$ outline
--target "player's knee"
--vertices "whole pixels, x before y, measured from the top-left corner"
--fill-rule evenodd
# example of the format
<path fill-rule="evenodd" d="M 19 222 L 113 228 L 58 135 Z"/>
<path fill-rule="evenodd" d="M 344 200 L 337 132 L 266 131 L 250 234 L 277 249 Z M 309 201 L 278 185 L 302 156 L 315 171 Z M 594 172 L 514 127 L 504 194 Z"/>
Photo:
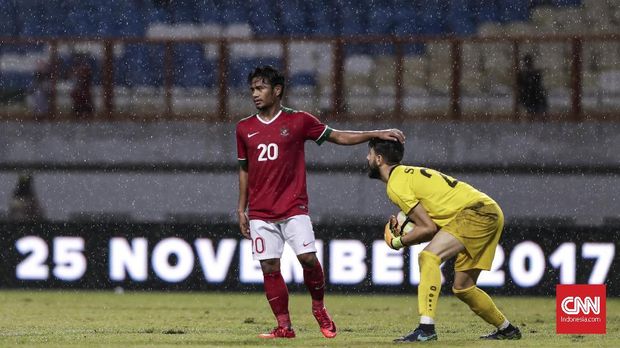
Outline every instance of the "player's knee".
<path fill-rule="evenodd" d="M 441 264 L 441 258 L 437 255 L 431 252 L 424 250 L 419 254 L 418 259 L 420 267 L 422 267 L 426 265 L 433 265 L 433 264 L 437 265 L 437 266 Z"/>
<path fill-rule="evenodd" d="M 460 289 L 453 286 L 452 289 L 453 294 L 460 300 L 468 305 L 474 313 L 479 314 L 483 309 L 482 303 L 480 303 L 480 298 L 477 293 L 479 289 L 474 285 L 467 288 Z"/>
<path fill-rule="evenodd" d="M 267 260 L 261 260 L 260 263 L 262 271 L 264 274 L 276 272 L 280 271 L 280 260 L 278 259 L 269 259 Z"/>
<path fill-rule="evenodd" d="M 307 254 L 302 254 L 298 255 L 298 259 L 301 264 L 303 268 L 311 268 L 315 266 L 318 262 L 318 260 L 315 253 L 305 253 Z"/>
<path fill-rule="evenodd" d="M 476 286 L 475 285 L 473 286 L 465 287 L 461 285 L 456 284 L 452 287 L 452 291 L 455 296 L 460 299 L 463 300 L 468 297 L 468 296 L 471 292 L 475 290 Z"/>

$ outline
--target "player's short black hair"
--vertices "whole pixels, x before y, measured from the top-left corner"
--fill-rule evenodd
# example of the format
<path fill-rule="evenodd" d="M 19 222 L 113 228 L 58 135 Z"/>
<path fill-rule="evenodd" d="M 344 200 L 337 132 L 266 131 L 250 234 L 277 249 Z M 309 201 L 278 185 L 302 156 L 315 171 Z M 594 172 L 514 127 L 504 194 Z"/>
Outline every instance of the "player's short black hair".
<path fill-rule="evenodd" d="M 385 140 L 378 138 L 372 138 L 368 144 L 369 148 L 374 149 L 375 153 L 382 156 L 386 161 L 390 165 L 399 164 L 402 160 L 404 153 L 404 146 L 401 142 L 393 140 Z"/>
<path fill-rule="evenodd" d="M 265 82 L 269 83 L 273 87 L 279 84 L 282 88 L 282 94 L 284 94 L 285 86 L 285 79 L 283 74 L 279 71 L 273 67 L 269 65 L 265 65 L 256 67 L 248 76 L 247 82 L 251 85 L 253 78 L 262 78 Z"/>

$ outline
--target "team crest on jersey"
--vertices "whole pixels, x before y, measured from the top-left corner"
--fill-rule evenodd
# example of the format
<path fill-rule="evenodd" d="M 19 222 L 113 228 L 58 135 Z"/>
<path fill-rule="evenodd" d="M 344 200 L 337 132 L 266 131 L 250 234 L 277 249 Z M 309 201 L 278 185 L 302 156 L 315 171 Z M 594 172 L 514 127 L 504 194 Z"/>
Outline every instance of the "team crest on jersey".
<path fill-rule="evenodd" d="M 280 131 L 281 136 L 287 136 L 289 135 L 289 131 L 287 127 L 282 127 Z"/>

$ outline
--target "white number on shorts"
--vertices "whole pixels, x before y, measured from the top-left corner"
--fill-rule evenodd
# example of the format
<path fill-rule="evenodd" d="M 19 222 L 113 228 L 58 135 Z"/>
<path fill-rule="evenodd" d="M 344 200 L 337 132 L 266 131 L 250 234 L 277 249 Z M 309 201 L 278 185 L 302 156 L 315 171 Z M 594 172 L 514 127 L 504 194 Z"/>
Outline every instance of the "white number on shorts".
<path fill-rule="evenodd" d="M 271 144 L 259 144 L 258 147 L 259 151 L 260 149 L 260 153 L 258 157 L 258 161 L 261 161 L 274 160 L 278 158 L 278 148 L 277 144 L 273 143 L 269 143 Z"/>

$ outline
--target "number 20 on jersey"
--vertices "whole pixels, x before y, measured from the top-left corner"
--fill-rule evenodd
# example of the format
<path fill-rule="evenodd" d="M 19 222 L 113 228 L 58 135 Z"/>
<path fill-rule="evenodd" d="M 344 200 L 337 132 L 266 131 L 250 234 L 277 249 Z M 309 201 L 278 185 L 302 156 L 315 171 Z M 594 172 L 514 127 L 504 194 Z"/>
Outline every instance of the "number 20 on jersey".
<path fill-rule="evenodd" d="M 264 144 L 260 143 L 257 147 L 257 148 L 260 152 L 258 157 L 258 161 L 263 161 L 274 160 L 278 158 L 278 145 L 274 143 Z"/>

